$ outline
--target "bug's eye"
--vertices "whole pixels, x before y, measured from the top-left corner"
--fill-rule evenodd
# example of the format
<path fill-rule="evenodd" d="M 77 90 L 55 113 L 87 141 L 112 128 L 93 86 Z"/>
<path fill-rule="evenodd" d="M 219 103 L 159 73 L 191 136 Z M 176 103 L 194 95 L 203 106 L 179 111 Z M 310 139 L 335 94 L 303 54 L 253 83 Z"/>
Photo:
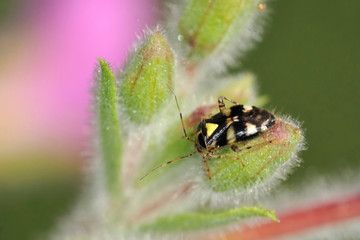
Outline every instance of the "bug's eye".
<path fill-rule="evenodd" d="M 202 134 L 198 134 L 198 141 L 199 145 L 203 147 L 204 148 L 206 148 L 203 135 Z"/>

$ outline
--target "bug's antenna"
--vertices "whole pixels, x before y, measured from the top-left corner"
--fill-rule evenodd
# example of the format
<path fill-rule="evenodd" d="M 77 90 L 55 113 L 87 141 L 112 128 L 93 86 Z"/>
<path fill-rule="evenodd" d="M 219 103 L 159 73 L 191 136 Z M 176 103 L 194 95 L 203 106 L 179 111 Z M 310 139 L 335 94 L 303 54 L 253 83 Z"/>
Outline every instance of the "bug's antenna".
<path fill-rule="evenodd" d="M 176 94 L 174 92 L 166 82 L 166 84 L 167 86 L 171 92 L 174 96 L 176 103 L 179 113 L 181 121 L 182 126 L 184 133 L 186 139 L 190 141 L 191 141 L 187 135 L 183 120 L 182 114 L 179 106 Z"/>
<path fill-rule="evenodd" d="M 193 152 L 185 156 L 180 157 L 176 159 L 169 161 L 158 166 L 154 168 L 147 173 L 139 179 L 139 181 L 143 180 L 143 179 L 156 170 L 165 166 L 172 163 L 177 161 L 191 156 L 195 154 L 196 153 L 198 152 L 196 151 L 194 152 Z"/>

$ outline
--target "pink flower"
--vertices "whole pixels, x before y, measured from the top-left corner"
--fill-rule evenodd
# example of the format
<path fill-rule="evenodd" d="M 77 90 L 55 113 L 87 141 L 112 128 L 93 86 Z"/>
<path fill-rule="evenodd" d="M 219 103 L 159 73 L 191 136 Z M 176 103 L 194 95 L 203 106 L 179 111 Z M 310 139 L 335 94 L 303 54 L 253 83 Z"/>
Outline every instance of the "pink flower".
<path fill-rule="evenodd" d="M 0 138 L 0 142 L 7 146 L 33 144 L 37 142 L 43 145 L 65 145 L 78 144 L 84 141 L 86 136 L 83 131 L 89 126 L 91 95 L 90 87 L 93 80 L 98 57 L 104 58 L 111 63 L 114 69 L 121 67 L 127 57 L 127 53 L 136 39 L 136 34 L 141 35 L 143 29 L 147 26 L 153 26 L 155 22 L 155 1 L 143 0 L 109 0 L 49 1 L 33 0 L 25 7 L 26 11 L 21 13 L 22 18 L 5 31 L 8 46 L 0 46 L 6 50 L 6 54 L 0 56 L 0 61 L 8 63 L 0 76 L 5 81 L 1 81 L 0 96 L 0 108 L 2 113 L 0 117 L 0 131 L 7 133 Z"/>

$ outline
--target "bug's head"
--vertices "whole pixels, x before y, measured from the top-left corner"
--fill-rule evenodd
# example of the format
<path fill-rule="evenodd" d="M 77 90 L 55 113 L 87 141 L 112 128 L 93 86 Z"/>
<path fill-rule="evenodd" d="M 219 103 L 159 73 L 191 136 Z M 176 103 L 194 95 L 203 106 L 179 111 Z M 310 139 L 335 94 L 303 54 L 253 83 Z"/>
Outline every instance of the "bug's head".
<path fill-rule="evenodd" d="M 206 139 L 207 137 L 206 132 L 207 132 L 206 128 L 206 124 L 205 120 L 202 120 L 198 126 L 196 133 L 195 142 L 195 146 L 198 152 L 203 152 L 204 149 L 206 149 Z"/>

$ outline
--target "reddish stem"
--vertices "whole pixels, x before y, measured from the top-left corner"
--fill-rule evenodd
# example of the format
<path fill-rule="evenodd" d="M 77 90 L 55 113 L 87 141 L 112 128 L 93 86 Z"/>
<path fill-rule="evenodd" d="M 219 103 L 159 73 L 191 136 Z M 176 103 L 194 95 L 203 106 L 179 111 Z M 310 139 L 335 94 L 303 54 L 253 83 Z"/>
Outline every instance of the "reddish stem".
<path fill-rule="evenodd" d="M 286 235 L 290 235 L 319 227 L 336 223 L 344 220 L 348 220 L 356 217 L 360 217 L 360 193 L 343 199 L 341 199 L 330 201 L 321 205 L 314 206 L 286 213 L 279 214 L 280 223 L 272 222 L 265 223 L 254 227 L 245 227 L 241 230 L 230 232 L 220 239 L 233 240 L 241 239 L 246 240 L 250 239 L 253 240 L 262 240 L 279 237 Z M 206 238 L 209 239 L 217 239 L 215 238 Z"/>

